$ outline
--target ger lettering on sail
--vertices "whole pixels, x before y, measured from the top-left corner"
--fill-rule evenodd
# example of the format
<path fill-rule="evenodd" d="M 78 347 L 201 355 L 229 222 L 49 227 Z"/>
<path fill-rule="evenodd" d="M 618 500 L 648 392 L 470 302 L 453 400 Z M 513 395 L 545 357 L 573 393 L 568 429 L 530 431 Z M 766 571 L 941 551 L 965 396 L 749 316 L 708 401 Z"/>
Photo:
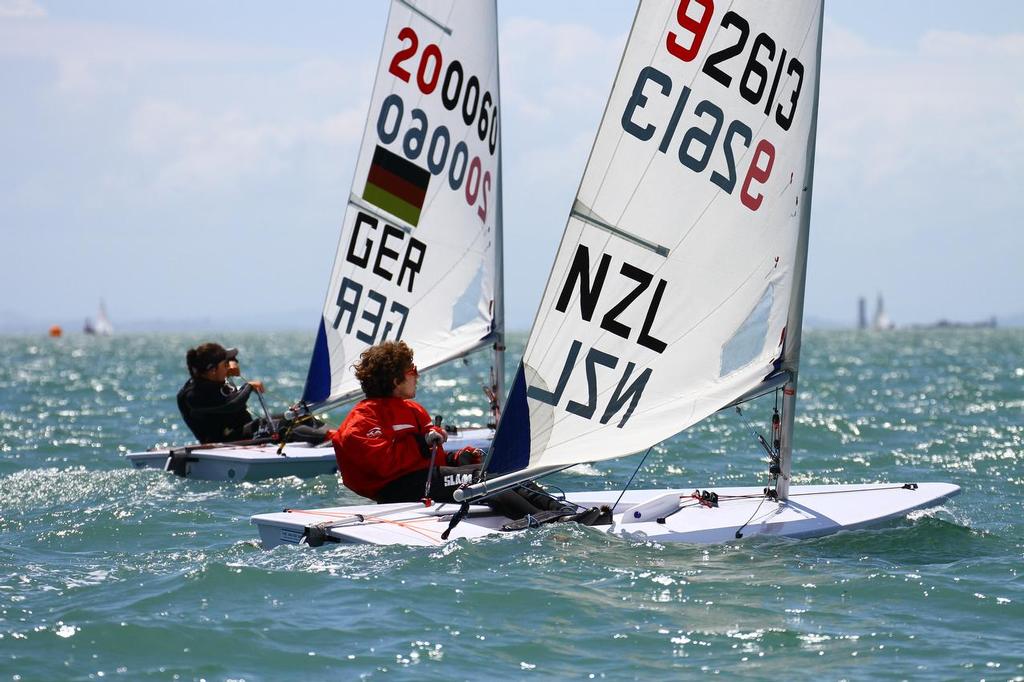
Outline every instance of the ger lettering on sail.
<path fill-rule="evenodd" d="M 420 368 L 429 368 L 489 345 L 502 345 L 500 249 L 500 114 L 495 3 L 487 2 L 460 3 L 447 0 L 393 1 L 360 152 L 302 400 L 315 408 L 357 397 L 361 392 L 350 368 L 364 348 L 388 340 L 404 340 L 415 349 Z"/>

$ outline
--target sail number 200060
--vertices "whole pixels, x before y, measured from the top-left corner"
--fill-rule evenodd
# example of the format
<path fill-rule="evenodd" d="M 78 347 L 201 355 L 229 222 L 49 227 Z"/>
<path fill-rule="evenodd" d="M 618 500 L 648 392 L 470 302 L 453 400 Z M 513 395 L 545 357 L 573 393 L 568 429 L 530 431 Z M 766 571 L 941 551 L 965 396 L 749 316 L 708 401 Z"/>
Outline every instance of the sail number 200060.
<path fill-rule="evenodd" d="M 410 110 L 407 119 L 405 103 L 399 93 L 392 93 L 383 100 L 377 123 L 378 138 L 387 146 L 395 142 L 402 130 L 401 151 L 408 160 L 415 161 L 423 156 L 429 171 L 436 176 L 446 173 L 451 190 L 457 191 L 463 186 L 466 203 L 471 207 L 476 206 L 478 216 L 483 223 L 488 223 L 488 199 L 492 184 L 492 175 L 478 156 L 472 154 L 464 133 L 449 131 L 448 126 L 435 124 L 432 128 L 426 110 L 417 107 Z M 483 90 L 479 78 L 471 74 L 467 77 L 462 62 L 457 59 L 445 61 L 439 45 L 431 43 L 420 49 L 419 36 L 413 28 L 406 26 L 397 33 L 402 46 L 394 55 L 388 67 L 389 73 L 407 83 L 414 83 L 423 96 L 432 96 L 436 91 L 445 110 L 460 113 L 461 123 L 485 145 L 492 158 L 495 154 L 498 141 L 498 107 L 490 92 Z"/>

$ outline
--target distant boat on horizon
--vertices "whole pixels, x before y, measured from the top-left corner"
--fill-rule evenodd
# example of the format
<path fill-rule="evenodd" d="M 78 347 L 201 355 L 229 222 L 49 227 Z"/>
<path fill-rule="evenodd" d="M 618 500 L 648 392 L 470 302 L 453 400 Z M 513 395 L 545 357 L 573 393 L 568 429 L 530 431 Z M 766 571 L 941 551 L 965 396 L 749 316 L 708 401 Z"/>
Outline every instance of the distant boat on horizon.
<path fill-rule="evenodd" d="M 106 336 L 112 335 L 114 330 L 112 325 L 107 315 L 104 301 L 100 299 L 99 308 L 95 320 L 86 317 L 83 329 L 84 333 L 89 335 Z"/>

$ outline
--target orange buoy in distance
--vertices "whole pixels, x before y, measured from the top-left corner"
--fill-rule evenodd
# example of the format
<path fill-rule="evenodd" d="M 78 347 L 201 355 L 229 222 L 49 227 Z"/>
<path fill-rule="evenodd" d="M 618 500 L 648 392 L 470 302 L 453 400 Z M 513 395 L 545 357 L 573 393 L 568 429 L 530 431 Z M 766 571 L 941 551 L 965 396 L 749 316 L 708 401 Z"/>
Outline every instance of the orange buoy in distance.
<path fill-rule="evenodd" d="M 58 338 L 62 336 L 62 328 L 58 325 L 52 325 L 49 330 L 49 336 L 54 338 Z"/>

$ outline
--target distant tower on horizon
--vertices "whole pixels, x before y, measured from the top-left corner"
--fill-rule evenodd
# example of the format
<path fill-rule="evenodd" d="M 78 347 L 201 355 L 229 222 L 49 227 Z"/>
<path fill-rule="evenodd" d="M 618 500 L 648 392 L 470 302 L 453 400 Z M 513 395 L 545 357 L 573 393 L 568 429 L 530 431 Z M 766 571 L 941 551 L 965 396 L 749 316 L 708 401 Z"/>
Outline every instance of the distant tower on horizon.
<path fill-rule="evenodd" d="M 858 300 L 858 323 L 857 328 L 860 330 L 864 330 L 868 328 L 867 317 L 866 297 L 861 296 Z"/>
<path fill-rule="evenodd" d="M 884 309 L 884 304 L 882 295 L 879 292 L 877 299 L 875 315 L 873 322 L 873 330 L 889 330 L 894 328 L 895 326 L 886 313 Z"/>

